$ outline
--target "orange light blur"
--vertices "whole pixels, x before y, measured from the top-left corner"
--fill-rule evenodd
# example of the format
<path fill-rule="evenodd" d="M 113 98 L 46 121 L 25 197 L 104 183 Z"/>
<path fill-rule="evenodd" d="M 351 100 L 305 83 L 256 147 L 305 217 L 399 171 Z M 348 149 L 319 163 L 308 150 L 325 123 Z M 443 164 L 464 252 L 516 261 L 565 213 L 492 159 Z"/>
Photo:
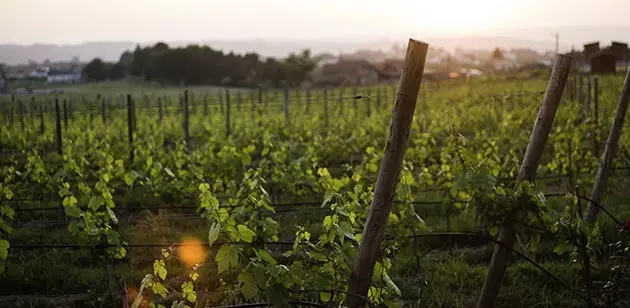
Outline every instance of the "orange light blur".
<path fill-rule="evenodd" d="M 189 266 L 194 266 L 194 265 L 203 263 L 207 257 L 207 251 L 205 247 L 201 241 L 196 238 L 190 237 L 182 239 L 178 251 L 178 258 L 185 264 Z"/>

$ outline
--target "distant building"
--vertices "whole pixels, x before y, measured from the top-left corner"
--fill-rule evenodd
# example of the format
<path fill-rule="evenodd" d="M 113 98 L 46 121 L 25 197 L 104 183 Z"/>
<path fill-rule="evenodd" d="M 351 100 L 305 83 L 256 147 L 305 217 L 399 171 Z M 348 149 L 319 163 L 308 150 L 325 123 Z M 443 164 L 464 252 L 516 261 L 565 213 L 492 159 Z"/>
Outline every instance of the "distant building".
<path fill-rule="evenodd" d="M 27 75 L 29 78 L 40 79 L 47 79 L 50 69 L 51 68 L 45 67 L 41 67 L 32 71 Z"/>
<path fill-rule="evenodd" d="M 82 74 L 80 72 L 76 72 L 72 70 L 50 70 L 47 75 L 47 84 L 58 84 L 62 83 L 69 84 L 80 82 L 82 78 Z"/>
<path fill-rule="evenodd" d="M 366 85 L 375 83 L 379 81 L 379 74 L 377 69 L 375 66 L 364 60 L 346 60 L 342 59 L 336 63 L 331 64 L 327 64 L 322 67 L 322 75 L 321 79 L 318 83 L 322 84 L 337 85 Z"/>
<path fill-rule="evenodd" d="M 590 74 L 615 74 L 617 65 L 622 64 L 622 65 L 627 64 L 630 57 L 630 51 L 627 43 L 624 43 L 613 41 L 611 45 L 600 49 L 600 42 L 595 42 L 584 44 L 584 51 L 576 57 L 574 65 L 584 65 L 580 63 L 586 62 L 589 67 Z"/>
<path fill-rule="evenodd" d="M 616 68 L 618 57 L 614 53 L 607 50 L 601 50 L 589 56 L 590 70 L 591 74 L 613 74 L 616 72 Z"/>

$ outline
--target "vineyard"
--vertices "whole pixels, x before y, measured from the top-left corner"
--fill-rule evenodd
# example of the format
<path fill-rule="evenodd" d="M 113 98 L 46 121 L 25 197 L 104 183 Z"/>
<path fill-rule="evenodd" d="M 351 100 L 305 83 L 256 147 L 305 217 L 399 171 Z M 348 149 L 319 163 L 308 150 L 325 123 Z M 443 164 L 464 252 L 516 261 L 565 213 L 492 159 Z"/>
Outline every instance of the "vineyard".
<path fill-rule="evenodd" d="M 36 307 L 243 307 L 276 306 L 333 307 L 356 295 L 347 291 L 386 147 L 397 90 L 396 84 L 366 87 L 314 89 L 168 89 L 128 92 L 68 91 L 60 95 L 0 97 L 3 119 L 0 143 L 0 305 Z M 624 82 L 622 75 L 602 76 L 570 75 L 533 181 L 518 181 L 518 175 L 549 81 L 550 71 L 537 78 L 497 77 L 421 85 L 399 181 L 367 293 L 362 299 L 372 306 L 405 307 L 471 307 L 477 304 L 504 218 L 516 215 L 513 253 L 496 301 L 496 307 L 624 307 L 628 305 L 628 236 L 618 225 L 629 217 L 630 133 L 623 129 L 598 217 L 595 223 L 582 222 Z M 529 210 L 512 211 L 524 203 Z"/>

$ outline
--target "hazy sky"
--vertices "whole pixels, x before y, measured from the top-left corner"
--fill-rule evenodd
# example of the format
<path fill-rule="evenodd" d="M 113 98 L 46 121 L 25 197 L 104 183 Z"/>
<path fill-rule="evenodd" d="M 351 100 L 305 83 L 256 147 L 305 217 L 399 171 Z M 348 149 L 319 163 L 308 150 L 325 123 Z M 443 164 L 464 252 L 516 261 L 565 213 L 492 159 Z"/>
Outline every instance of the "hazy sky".
<path fill-rule="evenodd" d="M 129 41 L 142 42 L 158 40 L 172 41 L 179 40 L 277 38 L 308 39 L 353 36 L 373 37 L 423 35 L 452 35 L 500 32 L 506 29 L 523 28 L 580 26 L 629 26 L 630 20 L 626 17 L 630 9 L 630 0 L 396 0 L 376 1 L 362 0 L 109 0 L 0 0 L 0 43 L 78 43 L 88 41 Z"/>

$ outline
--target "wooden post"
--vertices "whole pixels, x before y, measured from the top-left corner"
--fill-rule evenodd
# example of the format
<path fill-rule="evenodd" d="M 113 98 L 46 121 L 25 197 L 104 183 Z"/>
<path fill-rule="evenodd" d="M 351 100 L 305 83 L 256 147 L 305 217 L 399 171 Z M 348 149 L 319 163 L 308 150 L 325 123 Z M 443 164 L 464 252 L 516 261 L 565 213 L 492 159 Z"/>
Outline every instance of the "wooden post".
<path fill-rule="evenodd" d="M 132 112 L 133 104 L 131 94 L 127 94 L 127 122 L 128 134 L 129 154 L 130 162 L 133 162 L 134 158 L 133 137 L 133 110 Z"/>
<path fill-rule="evenodd" d="M 194 92 L 190 92 L 189 97 L 189 104 L 191 111 L 193 115 L 196 114 L 196 102 Z M 189 112 L 190 114 L 190 111 Z"/>
<path fill-rule="evenodd" d="M 599 100 L 599 93 L 598 78 L 596 75 L 594 78 L 593 105 L 593 114 L 594 122 L 593 145 L 593 154 L 595 157 L 599 157 Z"/>
<path fill-rule="evenodd" d="M 24 105 L 21 99 L 18 99 L 19 110 L 20 114 L 20 122 L 21 130 L 23 131 L 25 130 L 24 117 Z"/>
<path fill-rule="evenodd" d="M 129 302 L 127 288 L 126 283 L 124 278 L 122 279 L 121 280 L 121 290 L 122 304 L 122 308 L 129 308 Z"/>
<path fill-rule="evenodd" d="M 64 129 L 67 130 L 68 128 L 68 107 L 67 100 L 65 99 L 63 100 L 63 104 L 64 122 Z"/>
<path fill-rule="evenodd" d="M 311 95 L 311 89 L 312 88 L 308 87 L 306 89 L 306 114 L 308 114 L 310 113 Z"/>
<path fill-rule="evenodd" d="M 39 107 L 40 115 L 40 133 L 42 136 L 45 132 L 44 121 L 44 110 L 43 103 L 45 102 L 40 102 L 40 109 Z"/>
<path fill-rule="evenodd" d="M 371 87 L 367 86 L 366 91 L 366 95 L 364 96 L 366 101 L 366 113 L 368 118 L 372 117 L 371 116 L 371 99 L 370 95 L 371 93 L 370 88 Z"/>
<path fill-rule="evenodd" d="M 203 101 L 204 107 L 203 112 L 204 116 L 207 116 L 208 114 L 208 93 L 204 93 L 204 96 Z"/>
<path fill-rule="evenodd" d="M 225 90 L 226 110 L 226 134 L 228 137 L 231 133 L 231 128 L 230 109 L 230 94 L 229 89 L 226 88 Z M 222 99 L 220 96 L 220 100 L 222 101 Z M 221 104 L 221 107 L 223 107 L 223 104 Z"/>
<path fill-rule="evenodd" d="M 136 132 L 137 130 L 137 125 L 136 108 L 136 104 L 135 100 L 132 99 L 131 102 L 132 120 L 132 124 L 133 132 Z"/>
<path fill-rule="evenodd" d="M 89 100 L 89 105 L 88 109 L 89 113 L 89 118 L 90 128 L 92 128 L 93 124 L 93 101 L 91 100 Z M 85 98 L 82 99 L 85 101 Z M 97 98 L 98 100 L 98 95 Z"/>
<path fill-rule="evenodd" d="M 61 114 L 59 101 L 59 97 L 55 97 L 55 108 L 56 130 L 56 139 L 57 151 L 60 155 L 63 154 L 62 141 L 62 135 L 61 118 Z"/>
<path fill-rule="evenodd" d="M 106 113 L 106 101 L 107 100 L 103 99 L 101 101 L 101 110 L 102 122 L 104 126 L 107 124 Z M 110 99 L 111 101 L 111 98 Z"/>
<path fill-rule="evenodd" d="M 328 102 L 328 89 L 326 88 L 324 88 L 323 98 L 324 106 L 324 117 L 326 133 L 328 131 L 329 125 L 329 121 Z"/>
<path fill-rule="evenodd" d="M 378 110 L 380 110 L 382 105 L 381 96 L 381 86 L 377 87 L 376 98 L 376 106 Z"/>
<path fill-rule="evenodd" d="M 344 112 L 344 103 L 343 101 L 344 89 L 342 86 L 339 90 L 338 104 L 340 109 L 339 114 L 343 116 Z"/>
<path fill-rule="evenodd" d="M 158 106 L 158 123 L 161 124 L 163 120 L 163 100 L 160 98 L 159 97 L 157 102 Z"/>
<path fill-rule="evenodd" d="M 254 91 L 250 91 L 249 94 L 249 99 L 251 106 L 250 114 L 251 118 L 251 120 L 253 123 L 255 119 L 256 107 L 256 94 Z"/>
<path fill-rule="evenodd" d="M 566 55 L 557 55 L 542 104 L 535 122 L 523 160 L 518 177 L 518 181 L 533 181 L 536 176 L 538 166 L 543 153 L 544 147 L 549 133 L 568 78 L 571 66 L 571 57 Z M 494 306 L 512 251 L 511 252 L 516 236 L 516 232 L 514 222 L 516 213 L 512 213 L 504 218 L 497 240 L 504 245 L 495 244 L 493 253 L 487 277 L 481 293 L 477 308 L 490 308 Z"/>
<path fill-rule="evenodd" d="M 183 122 L 184 136 L 186 146 L 186 150 L 189 154 L 190 152 L 190 145 L 189 124 L 189 93 L 187 89 L 185 92 L 184 90 L 183 110 L 184 118 Z"/>
<path fill-rule="evenodd" d="M 35 95 L 31 96 L 30 107 L 30 113 L 31 127 L 35 128 L 35 105 L 36 107 L 35 99 Z"/>
<path fill-rule="evenodd" d="M 373 198 L 356 257 L 354 261 L 353 269 L 348 288 L 348 295 L 344 306 L 352 308 L 365 307 L 365 301 L 371 281 L 374 267 L 392 204 L 396 186 L 399 179 L 403 159 L 408 143 L 410 130 L 424 69 L 428 48 L 428 44 L 410 39 L 400 81 L 400 92 L 397 97 L 392 116 L 387 144 L 379 170 Z"/>
<path fill-rule="evenodd" d="M 621 136 L 630 96 L 630 67 L 629 65 L 625 78 L 622 90 L 618 98 L 615 116 L 610 128 L 609 134 L 605 145 L 603 157 L 600 163 L 596 176 L 595 181 L 587 208 L 586 222 L 595 222 L 600 210 L 598 206 L 605 192 L 609 173 L 612 167 L 612 163 L 619 146 L 619 140 Z"/>
<path fill-rule="evenodd" d="M 290 123 L 289 114 L 289 90 L 290 89 L 286 88 L 284 90 L 284 111 L 285 119 L 287 123 Z"/>
<path fill-rule="evenodd" d="M 584 117 L 584 77 L 580 75 L 579 79 L 578 80 L 578 101 L 580 108 L 580 115 Z"/>
<path fill-rule="evenodd" d="M 586 78 L 587 85 L 586 94 L 586 114 L 590 116 L 591 112 L 591 97 L 592 91 L 591 82 L 591 78 L 592 77 L 588 76 Z"/>
<path fill-rule="evenodd" d="M 352 89 L 353 105 L 354 111 L 354 115 L 355 117 L 358 116 L 358 104 L 357 91 L 356 87 L 353 86 Z"/>

